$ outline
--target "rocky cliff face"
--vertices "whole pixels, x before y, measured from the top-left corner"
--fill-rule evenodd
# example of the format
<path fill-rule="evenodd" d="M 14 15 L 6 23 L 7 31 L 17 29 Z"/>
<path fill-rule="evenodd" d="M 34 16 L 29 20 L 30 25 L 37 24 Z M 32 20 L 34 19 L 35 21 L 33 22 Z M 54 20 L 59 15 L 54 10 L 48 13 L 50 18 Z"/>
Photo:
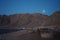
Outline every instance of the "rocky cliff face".
<path fill-rule="evenodd" d="M 38 14 L 16 14 L 8 16 L 4 15 L 0 15 L 0 28 L 16 28 L 29 27 L 34 27 L 47 26 L 60 26 L 60 11 L 54 13 L 50 16 L 45 15 L 41 14 L 36 13 Z"/>
<path fill-rule="evenodd" d="M 5 15 L 0 15 L 0 26 L 4 26 L 9 24 L 10 22 L 10 17 Z"/>
<path fill-rule="evenodd" d="M 58 12 L 53 13 L 53 15 L 51 15 L 52 23 L 52 25 L 60 26 L 60 11 L 56 11 Z"/>

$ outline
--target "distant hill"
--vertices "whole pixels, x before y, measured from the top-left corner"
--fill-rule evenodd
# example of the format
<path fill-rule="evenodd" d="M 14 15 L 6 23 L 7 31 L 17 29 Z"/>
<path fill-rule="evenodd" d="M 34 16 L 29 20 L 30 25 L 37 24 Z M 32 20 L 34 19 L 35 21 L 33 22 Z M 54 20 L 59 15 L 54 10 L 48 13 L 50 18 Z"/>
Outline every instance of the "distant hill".
<path fill-rule="evenodd" d="M 8 15 L 0 15 L 0 28 L 18 28 L 29 27 L 27 28 L 32 27 L 33 28 L 34 27 L 47 26 L 60 26 L 60 11 L 56 11 L 58 12 L 54 12 L 51 16 L 40 14 L 42 13 L 30 14 L 17 14 L 6 16 Z"/>

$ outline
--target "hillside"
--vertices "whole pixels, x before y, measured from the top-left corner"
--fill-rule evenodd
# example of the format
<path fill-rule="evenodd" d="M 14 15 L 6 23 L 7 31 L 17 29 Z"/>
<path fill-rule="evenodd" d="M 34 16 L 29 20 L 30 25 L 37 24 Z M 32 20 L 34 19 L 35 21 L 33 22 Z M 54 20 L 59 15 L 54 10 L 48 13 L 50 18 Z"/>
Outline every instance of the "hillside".
<path fill-rule="evenodd" d="M 31 26 L 31 28 L 35 27 L 46 26 L 60 26 L 60 11 L 56 11 L 58 12 L 54 12 L 51 16 L 45 15 L 39 13 L 33 14 L 17 14 L 6 16 L 8 15 L 0 15 L 0 28 L 21 28 L 25 27 L 30 28 Z"/>

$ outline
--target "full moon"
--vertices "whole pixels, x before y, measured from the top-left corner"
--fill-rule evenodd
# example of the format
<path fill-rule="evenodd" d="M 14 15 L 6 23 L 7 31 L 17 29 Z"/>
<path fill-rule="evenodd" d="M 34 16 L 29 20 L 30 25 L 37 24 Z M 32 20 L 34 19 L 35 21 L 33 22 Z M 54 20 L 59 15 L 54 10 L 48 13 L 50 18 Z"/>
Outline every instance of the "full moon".
<path fill-rule="evenodd" d="M 47 11 L 43 10 L 41 11 L 44 13 Z"/>

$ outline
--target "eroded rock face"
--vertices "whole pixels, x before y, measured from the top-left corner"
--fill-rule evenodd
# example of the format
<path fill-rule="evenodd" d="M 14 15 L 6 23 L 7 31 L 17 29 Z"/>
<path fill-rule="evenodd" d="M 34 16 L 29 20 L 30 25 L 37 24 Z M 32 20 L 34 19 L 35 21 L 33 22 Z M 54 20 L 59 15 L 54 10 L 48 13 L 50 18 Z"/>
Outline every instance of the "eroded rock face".
<path fill-rule="evenodd" d="M 60 11 L 56 11 L 58 12 L 53 13 L 53 15 L 51 15 L 52 21 L 52 25 L 60 26 Z"/>
<path fill-rule="evenodd" d="M 9 24 L 10 22 L 10 17 L 5 15 L 0 15 L 0 26 L 4 26 Z"/>
<path fill-rule="evenodd" d="M 54 13 L 50 16 L 45 15 L 41 14 L 36 13 L 38 14 L 16 14 L 8 16 L 4 15 L 6 16 L 3 15 L 0 15 L 0 29 L 1 27 L 6 28 L 18 28 L 29 27 L 27 28 L 32 27 L 33 28 L 34 27 L 47 26 L 60 26 L 60 11 Z"/>

